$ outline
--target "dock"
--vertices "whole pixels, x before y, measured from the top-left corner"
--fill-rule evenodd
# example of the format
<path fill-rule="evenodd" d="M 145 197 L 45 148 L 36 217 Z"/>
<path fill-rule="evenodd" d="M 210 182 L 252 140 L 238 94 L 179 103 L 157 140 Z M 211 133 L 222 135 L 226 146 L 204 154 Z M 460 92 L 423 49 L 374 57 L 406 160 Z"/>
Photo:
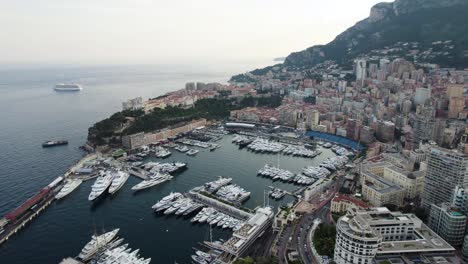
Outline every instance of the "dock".
<path fill-rule="evenodd" d="M 36 204 L 35 209 L 30 208 L 25 214 L 18 219 L 11 223 L 7 223 L 0 234 L 0 245 L 7 241 L 11 236 L 15 234 L 23 228 L 43 211 L 54 201 L 55 197 L 55 193 L 52 192 L 43 200 Z M 1 222 L 2 220 L 6 222 L 7 221 L 4 217 L 0 221 Z"/>
<path fill-rule="evenodd" d="M 195 201 L 203 204 L 207 206 L 212 207 L 218 210 L 219 211 L 236 218 L 247 220 L 245 219 L 250 219 L 253 215 L 252 213 L 245 211 L 231 205 L 227 204 L 215 199 L 194 191 L 190 191 L 187 195 L 187 196 Z"/>

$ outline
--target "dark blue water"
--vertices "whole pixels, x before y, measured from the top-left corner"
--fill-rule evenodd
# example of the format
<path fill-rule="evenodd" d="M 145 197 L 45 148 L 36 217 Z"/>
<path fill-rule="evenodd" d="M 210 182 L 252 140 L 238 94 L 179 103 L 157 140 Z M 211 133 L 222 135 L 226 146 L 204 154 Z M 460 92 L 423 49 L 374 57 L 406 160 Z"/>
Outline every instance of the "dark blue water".
<path fill-rule="evenodd" d="M 180 88 L 188 81 L 226 81 L 232 72 L 207 71 L 188 69 L 168 70 L 167 67 L 106 67 L 29 70 L 0 70 L 0 118 L 1 122 L 0 137 L 0 215 L 9 212 L 65 171 L 84 154 L 78 148 L 85 140 L 88 126 L 120 109 L 121 101 L 135 96 L 152 97 Z M 150 208 L 157 200 L 173 191 L 185 191 L 221 176 L 234 177 L 233 182 L 251 191 L 253 196 L 244 204 L 250 209 L 263 204 L 263 192 L 270 184 L 292 191 L 296 186 L 274 182 L 256 176 L 256 171 L 267 162 L 276 164 L 276 156 L 255 154 L 239 149 L 227 137 L 219 143 L 223 146 L 214 152 L 202 151 L 194 158 L 175 152 L 167 161 L 187 161 L 188 169 L 171 181 L 135 195 L 129 188 L 139 181 L 132 177 L 114 197 L 105 197 L 93 205 L 87 199 L 92 181 L 84 183 L 73 193 L 62 201 L 54 203 L 24 229 L 0 247 L 0 263 L 16 264 L 25 263 L 58 263 L 63 257 L 76 256 L 95 230 L 121 228 L 120 234 L 134 248 L 140 248 L 142 256 L 152 258 L 154 263 L 189 263 L 191 248 L 201 241 L 208 239 L 208 226 L 196 225 L 181 217 L 155 215 Z M 281 166 L 296 172 L 306 165 L 315 164 L 330 154 L 326 149 L 323 155 L 313 160 L 287 157 L 281 158 Z M 51 87 L 57 82 L 76 82 L 83 85 L 84 91 L 77 93 L 55 93 Z M 70 140 L 69 146 L 46 149 L 42 149 L 40 145 L 44 140 L 62 138 Z M 228 237 L 230 232 L 213 229 L 214 237 Z M 281 203 L 289 203 L 292 199 L 285 199 Z"/>

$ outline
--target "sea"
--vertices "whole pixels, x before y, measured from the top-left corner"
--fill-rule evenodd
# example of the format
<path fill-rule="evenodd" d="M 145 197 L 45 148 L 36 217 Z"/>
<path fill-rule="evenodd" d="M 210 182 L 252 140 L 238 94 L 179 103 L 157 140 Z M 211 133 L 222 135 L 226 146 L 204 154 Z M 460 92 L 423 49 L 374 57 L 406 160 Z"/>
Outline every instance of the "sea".
<path fill-rule="evenodd" d="M 120 110 L 123 101 L 135 97 L 152 98 L 184 87 L 186 82 L 226 82 L 234 74 L 251 70 L 247 66 L 229 67 L 202 67 L 178 65 L 138 65 L 120 66 L 59 66 L 0 68 L 0 216 L 10 212 L 66 171 L 72 165 L 86 154 L 78 148 L 86 142 L 88 128 L 98 121 Z M 257 176 L 257 171 L 267 163 L 278 163 L 277 156 L 264 154 L 260 155 L 239 148 L 232 143 L 229 135 L 218 143 L 222 146 L 213 153 L 203 149 L 195 158 L 176 152 L 165 161 L 186 161 L 189 168 L 170 181 L 136 194 L 129 189 L 140 181 L 132 176 L 123 188 L 114 196 L 106 196 L 92 204 L 87 198 L 93 181 L 85 182 L 74 192 L 63 200 L 53 203 L 35 219 L 0 247 L 0 264 L 59 263 L 63 258 L 76 256 L 93 234 L 120 228 L 119 235 L 134 249 L 140 248 L 141 257 L 152 258 L 152 263 L 190 263 L 190 256 L 198 243 L 209 239 L 209 226 L 190 223 L 190 218 L 160 215 L 153 213 L 151 206 L 161 198 L 173 191 L 185 192 L 206 182 L 214 180 L 219 176 L 232 177 L 233 182 L 252 192 L 250 199 L 245 202 L 245 207 L 252 208 L 268 203 L 275 207 L 293 202 L 292 197 L 279 201 L 265 201 L 263 193 L 271 185 L 294 191 L 297 187 Z M 283 157 L 279 161 L 281 167 L 298 172 L 305 166 L 317 164 L 326 157 L 333 155 L 328 149 L 322 155 L 314 159 Z M 52 87 L 57 83 L 80 83 L 84 89 L 80 92 L 55 92 Z M 64 139 L 69 141 L 69 145 L 45 149 L 41 147 L 42 141 Z M 213 239 L 227 239 L 231 233 L 213 227 Z"/>

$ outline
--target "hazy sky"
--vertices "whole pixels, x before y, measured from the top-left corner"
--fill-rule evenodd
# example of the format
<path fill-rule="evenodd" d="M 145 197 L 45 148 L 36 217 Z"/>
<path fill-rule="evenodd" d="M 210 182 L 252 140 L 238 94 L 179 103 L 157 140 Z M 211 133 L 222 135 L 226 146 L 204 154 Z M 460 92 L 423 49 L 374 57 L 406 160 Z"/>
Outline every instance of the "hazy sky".
<path fill-rule="evenodd" d="M 0 0 L 0 63 L 6 64 L 37 63 L 73 63 L 96 64 L 123 63 L 163 63 L 174 62 L 181 63 L 202 61 L 213 62 L 268 60 L 317 44 L 324 44 L 332 40 L 336 35 L 360 20 L 368 16 L 370 8 L 380 0 L 189 0 L 13 0 Z"/>

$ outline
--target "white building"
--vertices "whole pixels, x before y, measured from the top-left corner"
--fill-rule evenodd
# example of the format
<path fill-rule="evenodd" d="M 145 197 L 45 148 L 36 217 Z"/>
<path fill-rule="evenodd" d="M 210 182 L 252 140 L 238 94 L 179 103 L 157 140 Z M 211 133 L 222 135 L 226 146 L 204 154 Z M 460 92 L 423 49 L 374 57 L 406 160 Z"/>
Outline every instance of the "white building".
<path fill-rule="evenodd" d="M 444 256 L 448 255 L 452 257 L 455 249 L 430 229 L 418 218 L 412 214 L 403 214 L 399 212 L 392 212 L 385 208 L 376 208 L 365 210 L 359 210 L 354 208 L 349 210 L 347 214 L 339 219 L 337 223 L 337 231 L 335 247 L 334 260 L 337 264 L 360 264 L 381 263 L 383 262 L 373 262 L 377 259 L 381 260 L 396 259 L 406 254 L 410 254 L 413 256 L 420 254 L 428 254 L 432 257 L 437 256 Z M 406 263 L 404 262 L 388 262 L 391 263 Z"/>
<path fill-rule="evenodd" d="M 357 59 L 359 60 L 355 60 L 355 70 L 356 80 L 365 80 L 367 76 L 367 68 L 366 70 L 367 61 L 363 59 Z"/>

